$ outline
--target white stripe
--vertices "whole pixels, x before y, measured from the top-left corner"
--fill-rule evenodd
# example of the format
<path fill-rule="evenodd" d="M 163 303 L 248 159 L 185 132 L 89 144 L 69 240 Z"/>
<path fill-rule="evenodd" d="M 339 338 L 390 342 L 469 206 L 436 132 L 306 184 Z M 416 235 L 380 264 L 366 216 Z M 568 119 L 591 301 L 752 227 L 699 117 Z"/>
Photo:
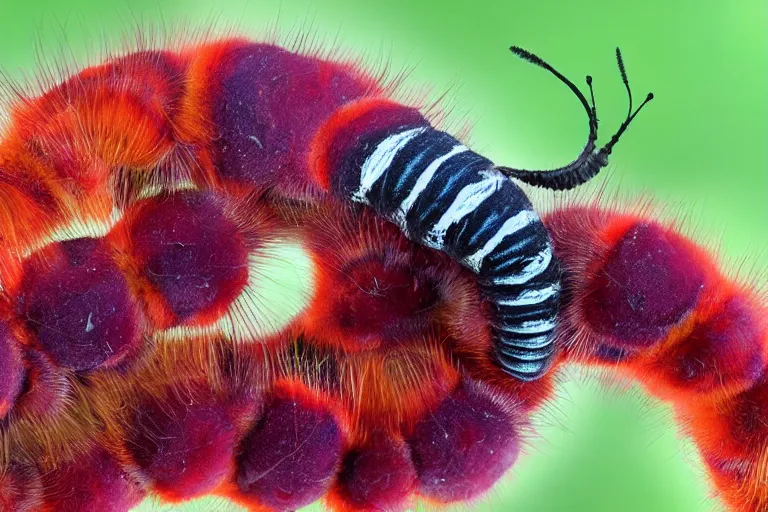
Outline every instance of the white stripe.
<path fill-rule="evenodd" d="M 553 284 L 541 289 L 537 289 L 527 290 L 521 293 L 512 299 L 504 299 L 496 301 L 496 304 L 502 306 L 526 306 L 543 302 L 551 297 L 560 291 L 560 286 L 557 284 Z"/>
<path fill-rule="evenodd" d="M 546 348 L 553 343 L 553 338 L 550 332 L 544 335 L 529 339 L 516 339 L 513 341 L 504 341 L 504 345 L 510 345 L 522 349 L 534 350 Z"/>
<path fill-rule="evenodd" d="M 515 360 L 514 362 L 506 362 L 505 365 L 511 367 L 511 370 L 519 373 L 516 377 L 524 381 L 528 381 L 537 378 L 536 376 L 530 376 L 528 375 L 540 373 L 548 364 L 550 360 L 545 360 L 533 362 L 524 362 Z"/>
<path fill-rule="evenodd" d="M 555 318 L 549 318 L 551 319 L 524 321 L 517 325 L 511 326 L 503 324 L 499 326 L 499 329 L 506 332 L 521 334 L 528 334 L 541 333 L 553 330 L 555 327 Z"/>
<path fill-rule="evenodd" d="M 476 210 L 479 205 L 498 190 L 506 179 L 499 171 L 494 169 L 479 172 L 484 179 L 478 182 L 467 185 L 460 191 L 450 206 L 425 237 L 423 244 L 435 249 L 442 249 L 445 235 L 450 226 L 458 222 L 466 216 Z"/>
<path fill-rule="evenodd" d="M 494 250 L 501 242 L 505 237 L 522 229 L 530 224 L 539 220 L 538 214 L 530 210 L 523 210 L 514 216 L 506 220 L 502 226 L 484 246 L 472 255 L 468 256 L 464 259 L 463 264 L 477 273 L 482 265 L 484 258 Z"/>
<path fill-rule="evenodd" d="M 507 357 L 520 361 L 539 361 L 548 359 L 554 350 L 554 347 L 548 347 L 549 351 L 531 351 L 524 349 L 517 349 L 513 347 L 505 346 L 499 348 L 499 351 Z M 505 352 L 505 350 L 509 350 L 513 352 Z"/>
<path fill-rule="evenodd" d="M 406 216 L 419 196 L 424 190 L 432 179 L 437 171 L 444 162 L 456 155 L 469 149 L 462 145 L 457 145 L 451 151 L 431 162 L 418 178 L 412 190 L 393 215 L 393 221 L 398 224 L 402 231 L 407 234 Z"/>
<path fill-rule="evenodd" d="M 409 142 L 420 134 L 426 131 L 426 127 L 412 129 L 392 135 L 387 138 L 379 144 L 370 156 L 366 160 L 361 168 L 360 185 L 357 191 L 352 194 L 352 200 L 359 202 L 367 203 L 367 194 L 376 182 L 387 170 L 391 165 L 398 152 Z"/>
<path fill-rule="evenodd" d="M 543 272 L 547 269 L 552 259 L 552 252 L 550 247 L 545 247 L 540 253 L 535 256 L 529 264 L 518 273 L 493 278 L 492 283 L 498 285 L 521 285 L 526 283 Z"/>
<path fill-rule="evenodd" d="M 543 272 L 548 268 L 553 256 L 552 251 L 550 246 L 546 246 L 540 253 L 536 255 L 530 263 L 518 273 L 494 278 L 492 280 L 493 283 L 499 285 L 517 285 L 524 284 Z"/>

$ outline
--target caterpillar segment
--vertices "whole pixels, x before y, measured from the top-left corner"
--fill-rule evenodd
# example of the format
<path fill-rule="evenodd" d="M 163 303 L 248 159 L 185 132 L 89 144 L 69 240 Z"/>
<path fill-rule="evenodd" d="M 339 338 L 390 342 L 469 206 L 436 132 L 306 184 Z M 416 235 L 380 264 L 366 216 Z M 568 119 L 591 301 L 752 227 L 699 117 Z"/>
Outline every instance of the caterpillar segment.
<path fill-rule="evenodd" d="M 563 328 L 569 338 L 561 340 L 565 360 L 606 368 L 640 382 L 650 393 L 672 405 L 683 431 L 695 441 L 705 466 L 723 502 L 734 510 L 755 511 L 768 509 L 768 443 L 766 389 L 768 370 L 768 309 L 763 289 L 727 275 L 710 253 L 669 224 L 655 220 L 648 210 L 591 205 L 557 209 L 543 219 L 553 237 L 556 252 L 564 263 L 564 286 L 570 299 L 563 313 Z"/>
<path fill-rule="evenodd" d="M 64 80 L 38 97 L 17 102 L 0 148 L 0 438 L 0 510 L 129 510 L 146 497 L 173 504 L 212 494 L 257 511 L 294 510 L 318 500 L 337 511 L 405 510 L 418 501 L 439 505 L 476 501 L 515 464 L 530 434 L 529 417 L 552 396 L 557 368 L 567 362 L 601 365 L 635 376 L 661 397 L 672 401 L 686 430 L 698 444 L 720 494 L 736 511 L 766 508 L 765 299 L 723 276 L 705 251 L 648 215 L 626 215 L 594 205 L 557 209 L 542 220 L 506 172 L 429 124 L 417 110 L 392 102 L 385 87 L 350 63 L 337 63 L 243 40 L 224 40 L 178 51 L 143 51 L 115 58 Z M 592 156 L 586 174 L 600 170 Z M 589 128 L 597 131 L 592 102 Z"/>

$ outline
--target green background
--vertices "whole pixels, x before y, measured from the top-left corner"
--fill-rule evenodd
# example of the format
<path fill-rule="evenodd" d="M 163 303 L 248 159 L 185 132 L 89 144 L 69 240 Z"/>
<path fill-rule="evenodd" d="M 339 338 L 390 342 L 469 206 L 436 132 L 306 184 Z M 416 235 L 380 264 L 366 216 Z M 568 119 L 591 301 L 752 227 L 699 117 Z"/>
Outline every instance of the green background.
<path fill-rule="evenodd" d="M 170 1 L 0 0 L 0 64 L 11 77 L 34 74 L 38 54 L 48 63 L 94 61 L 103 47 L 120 48 L 119 34 L 133 34 L 135 26 L 165 25 L 171 34 L 179 27 L 218 27 L 218 34 L 232 28 L 258 39 L 276 24 L 283 35 L 309 30 L 321 41 L 334 41 L 373 64 L 388 60 L 393 70 L 413 67 L 406 84 L 417 93 L 431 87 L 433 98 L 450 89 L 445 105 L 452 108 L 449 126 L 458 127 L 464 119 L 473 123 L 470 141 L 474 148 L 497 162 L 516 167 L 550 167 L 572 160 L 586 140 L 586 119 L 576 99 L 551 76 L 512 57 L 506 48 L 513 43 L 535 51 L 581 85 L 585 73 L 594 75 L 603 136 L 610 135 L 626 113 L 626 97 L 613 61 L 614 46 L 621 45 L 636 99 L 653 89 L 657 97 L 631 128 L 614 153 L 607 187 L 633 197 L 645 192 L 670 206 L 698 231 L 701 240 L 720 248 L 728 265 L 754 277 L 768 268 L 765 222 L 768 218 L 768 11 L 763 0 L 524 1 L 475 0 L 468 2 L 390 0 L 386 2 L 342 1 Z M 632 386 L 617 385 L 573 369 L 557 400 L 539 417 L 540 435 L 504 482 L 476 505 L 477 510 L 546 511 L 718 511 L 697 461 L 695 450 L 678 436 L 667 409 Z"/>

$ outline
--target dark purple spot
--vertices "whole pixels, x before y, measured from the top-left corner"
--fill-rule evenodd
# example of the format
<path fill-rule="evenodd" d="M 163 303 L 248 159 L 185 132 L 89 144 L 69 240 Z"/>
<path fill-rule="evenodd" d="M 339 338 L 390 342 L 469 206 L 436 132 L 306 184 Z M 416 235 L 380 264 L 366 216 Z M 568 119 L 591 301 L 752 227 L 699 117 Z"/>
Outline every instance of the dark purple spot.
<path fill-rule="evenodd" d="M 214 100 L 214 120 L 220 131 L 218 139 L 219 149 L 220 171 L 225 178 L 256 184 L 263 187 L 279 185 L 294 189 L 309 185 L 307 154 L 311 140 L 320 126 L 339 106 L 362 95 L 366 88 L 338 66 L 295 54 L 274 46 L 262 44 L 251 44 L 232 53 L 220 84 L 220 96 Z"/>
<path fill-rule="evenodd" d="M 305 403 L 301 398 L 275 398 L 270 403 L 261 422 L 247 435 L 241 446 L 241 454 L 238 458 L 237 484 L 244 494 L 257 498 L 260 503 L 277 510 L 294 510 L 309 504 L 320 498 L 329 487 L 339 464 L 342 446 L 342 433 L 334 417 L 318 405 Z"/>
<path fill-rule="evenodd" d="M 692 256 L 678 241 L 656 225 L 638 224 L 627 232 L 612 250 L 604 266 L 598 273 L 590 287 L 591 291 L 585 302 L 586 317 L 594 329 L 632 346 L 649 346 L 664 337 L 672 326 L 681 321 L 685 314 L 694 307 L 704 282 L 703 271 Z"/>
<path fill-rule="evenodd" d="M 178 320 L 183 321 L 198 313 L 216 312 L 225 309 L 244 287 L 248 278 L 248 255 L 235 225 L 225 217 L 221 207 L 210 194 L 186 192 L 175 194 L 162 200 L 155 198 L 144 203 L 132 224 L 131 235 L 134 253 L 145 276 L 159 291 Z"/>
<path fill-rule="evenodd" d="M 127 512 L 139 503 L 143 497 L 143 493 L 123 470 L 112 456 L 101 448 L 95 448 L 91 452 L 66 463 L 54 470 L 42 474 L 43 486 L 45 491 L 44 502 L 47 506 L 42 509 L 58 512 L 74 512 L 78 511 L 99 512 Z"/>
<path fill-rule="evenodd" d="M 747 453 L 755 453 L 764 447 L 768 436 L 768 373 L 764 373 L 754 386 L 738 395 L 732 399 L 732 411 L 728 418 L 730 425 L 730 438 L 744 448 Z"/>
<path fill-rule="evenodd" d="M 59 252 L 53 256 L 53 261 L 30 260 L 24 267 L 24 277 L 17 304 L 18 313 L 25 319 L 27 327 L 35 334 L 40 345 L 57 364 L 75 370 L 90 370 L 119 361 L 140 342 L 137 311 L 132 301 L 125 278 L 111 258 L 108 248 L 100 240 L 85 238 L 58 243 Z"/>
<path fill-rule="evenodd" d="M 155 491 L 171 501 L 181 501 L 205 494 L 214 488 L 229 474 L 234 456 L 235 428 L 224 407 L 213 400 L 204 400 L 201 393 L 196 394 L 194 399 L 183 400 L 177 393 L 170 393 L 165 400 L 147 399 L 138 407 L 130 428 L 131 438 L 128 444 L 135 461 L 149 479 Z"/>
<path fill-rule="evenodd" d="M 3 418 L 12 407 L 16 398 L 21 390 L 24 379 L 25 372 L 21 355 L 20 348 L 16 339 L 5 322 L 0 321 L 0 418 Z"/>
<path fill-rule="evenodd" d="M 384 433 L 375 432 L 365 445 L 352 451 L 345 457 L 338 479 L 338 491 L 345 502 L 352 505 L 355 510 L 400 510 L 403 502 L 415 488 L 416 476 L 407 447 L 402 441 L 396 440 Z"/>
<path fill-rule="evenodd" d="M 421 493 L 440 502 L 447 503 L 469 500 L 488 490 L 513 464 L 517 458 L 520 446 L 519 433 L 512 418 L 487 396 L 469 385 L 465 385 L 444 401 L 433 414 L 428 414 L 416 427 L 409 439 L 414 465 L 419 476 Z"/>
<path fill-rule="evenodd" d="M 703 392 L 711 391 L 734 382 L 754 382 L 761 376 L 765 366 L 762 341 L 758 323 L 748 305 L 738 298 L 732 298 L 724 304 L 719 312 L 695 328 L 689 336 L 678 346 L 673 349 L 673 355 L 663 358 L 662 365 L 669 361 L 672 365 L 672 377 L 677 385 Z"/>

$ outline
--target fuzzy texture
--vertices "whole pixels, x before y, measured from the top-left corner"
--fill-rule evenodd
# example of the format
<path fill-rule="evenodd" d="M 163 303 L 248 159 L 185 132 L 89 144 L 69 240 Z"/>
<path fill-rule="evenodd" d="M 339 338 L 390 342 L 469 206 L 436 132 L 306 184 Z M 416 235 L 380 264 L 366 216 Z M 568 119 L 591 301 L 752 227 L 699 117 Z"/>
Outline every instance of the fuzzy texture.
<path fill-rule="evenodd" d="M 365 444 L 350 449 L 343 461 L 336 485 L 328 499 L 335 508 L 342 510 L 394 510 L 405 508 L 408 498 L 416 488 L 417 474 L 412 462 L 410 450 L 407 444 L 383 431 L 372 432 Z"/>
<path fill-rule="evenodd" d="M 349 185 L 340 169 L 349 148 L 394 128 L 427 123 L 423 110 L 393 102 L 387 86 L 349 62 L 336 62 L 236 38 L 165 51 L 141 50 L 52 82 L 42 95 L 16 102 L 0 148 L 0 499 L 0 507 L 24 511 L 128 509 L 144 496 L 175 503 L 211 493 L 229 498 L 252 510 L 290 510 L 321 498 L 335 511 L 404 510 L 420 499 L 435 504 L 464 503 L 482 496 L 515 462 L 529 434 L 528 417 L 551 398 L 560 366 L 573 361 L 635 378 L 673 406 L 682 425 L 700 449 L 715 489 L 732 509 L 756 512 L 768 509 L 765 475 L 768 470 L 768 314 L 765 295 L 722 272 L 712 255 L 673 225 L 659 222 L 653 212 L 597 203 L 562 205 L 543 218 L 564 272 L 563 304 L 556 334 L 560 347 L 549 372 L 536 382 L 524 383 L 505 374 L 493 360 L 494 313 L 476 276 L 441 252 L 418 246 L 371 210 L 336 198 L 329 191 Z M 303 260 L 310 270 L 296 279 L 301 291 L 291 298 L 275 279 L 277 261 L 298 274 Z"/>
<path fill-rule="evenodd" d="M 141 342 L 140 333 L 141 324 L 137 309 L 130 296 L 127 282 L 112 259 L 108 248 L 99 239 L 79 238 L 47 247 L 26 262 L 24 271 L 25 279 L 20 283 L 16 296 L 16 313 L 25 320 L 27 329 L 36 340 L 36 344 L 60 366 L 78 371 L 89 371 L 105 366 L 112 366 L 137 349 Z"/>
<path fill-rule="evenodd" d="M 17 341 L 11 332 L 8 325 L 4 323 L 0 323 L 0 375 L 4 376 L 0 389 L 0 418 L 4 417 L 7 412 L 12 408 L 17 397 L 21 389 L 24 378 L 24 370 L 19 346 Z"/>
<path fill-rule="evenodd" d="M 710 475 L 722 499 L 735 510 L 760 511 L 768 506 L 765 476 L 768 466 L 768 413 L 765 390 L 768 373 L 768 307 L 760 291 L 725 275 L 717 266 L 714 258 L 673 227 L 653 220 L 647 212 L 582 206 L 553 211 L 545 220 L 569 272 L 565 285 L 571 298 L 560 331 L 567 336 L 567 356 L 570 360 L 612 369 L 639 381 L 653 394 L 671 403 L 682 426 L 698 445 Z"/>
<path fill-rule="evenodd" d="M 426 417 L 415 427 L 408 440 L 419 479 L 419 492 L 438 503 L 448 503 L 471 500 L 489 489 L 515 462 L 519 454 L 522 417 L 514 408 L 496 402 L 483 388 L 472 383 L 464 383 L 453 394 L 440 404 L 433 414 Z"/>
<path fill-rule="evenodd" d="M 344 438 L 340 425 L 332 413 L 304 392 L 279 390 L 268 402 L 263 418 L 243 440 L 237 462 L 237 486 L 247 501 L 253 500 L 274 510 L 293 510 L 310 504 L 325 494 L 339 466 Z"/>
<path fill-rule="evenodd" d="M 151 481 L 153 490 L 169 501 L 182 501 L 205 494 L 215 489 L 231 472 L 236 430 L 226 404 L 219 403 L 202 387 L 193 394 L 194 400 L 185 400 L 174 394 L 163 397 L 146 397 L 137 406 L 131 421 L 131 436 L 127 443 L 133 460 L 147 478 Z"/>
<path fill-rule="evenodd" d="M 110 454 L 100 448 L 95 449 L 76 460 L 66 462 L 60 468 L 40 474 L 43 487 L 44 504 L 41 510 L 48 512 L 73 512 L 83 510 L 98 512 L 127 512 L 142 500 L 143 492 Z"/>
<path fill-rule="evenodd" d="M 219 316 L 244 288 L 248 277 L 248 255 L 236 225 L 226 218 L 215 198 L 201 194 L 180 192 L 161 202 L 147 201 L 138 208 L 129 226 L 133 261 L 138 265 L 140 274 L 157 293 L 165 304 L 176 325 L 196 317 L 208 315 Z"/>

